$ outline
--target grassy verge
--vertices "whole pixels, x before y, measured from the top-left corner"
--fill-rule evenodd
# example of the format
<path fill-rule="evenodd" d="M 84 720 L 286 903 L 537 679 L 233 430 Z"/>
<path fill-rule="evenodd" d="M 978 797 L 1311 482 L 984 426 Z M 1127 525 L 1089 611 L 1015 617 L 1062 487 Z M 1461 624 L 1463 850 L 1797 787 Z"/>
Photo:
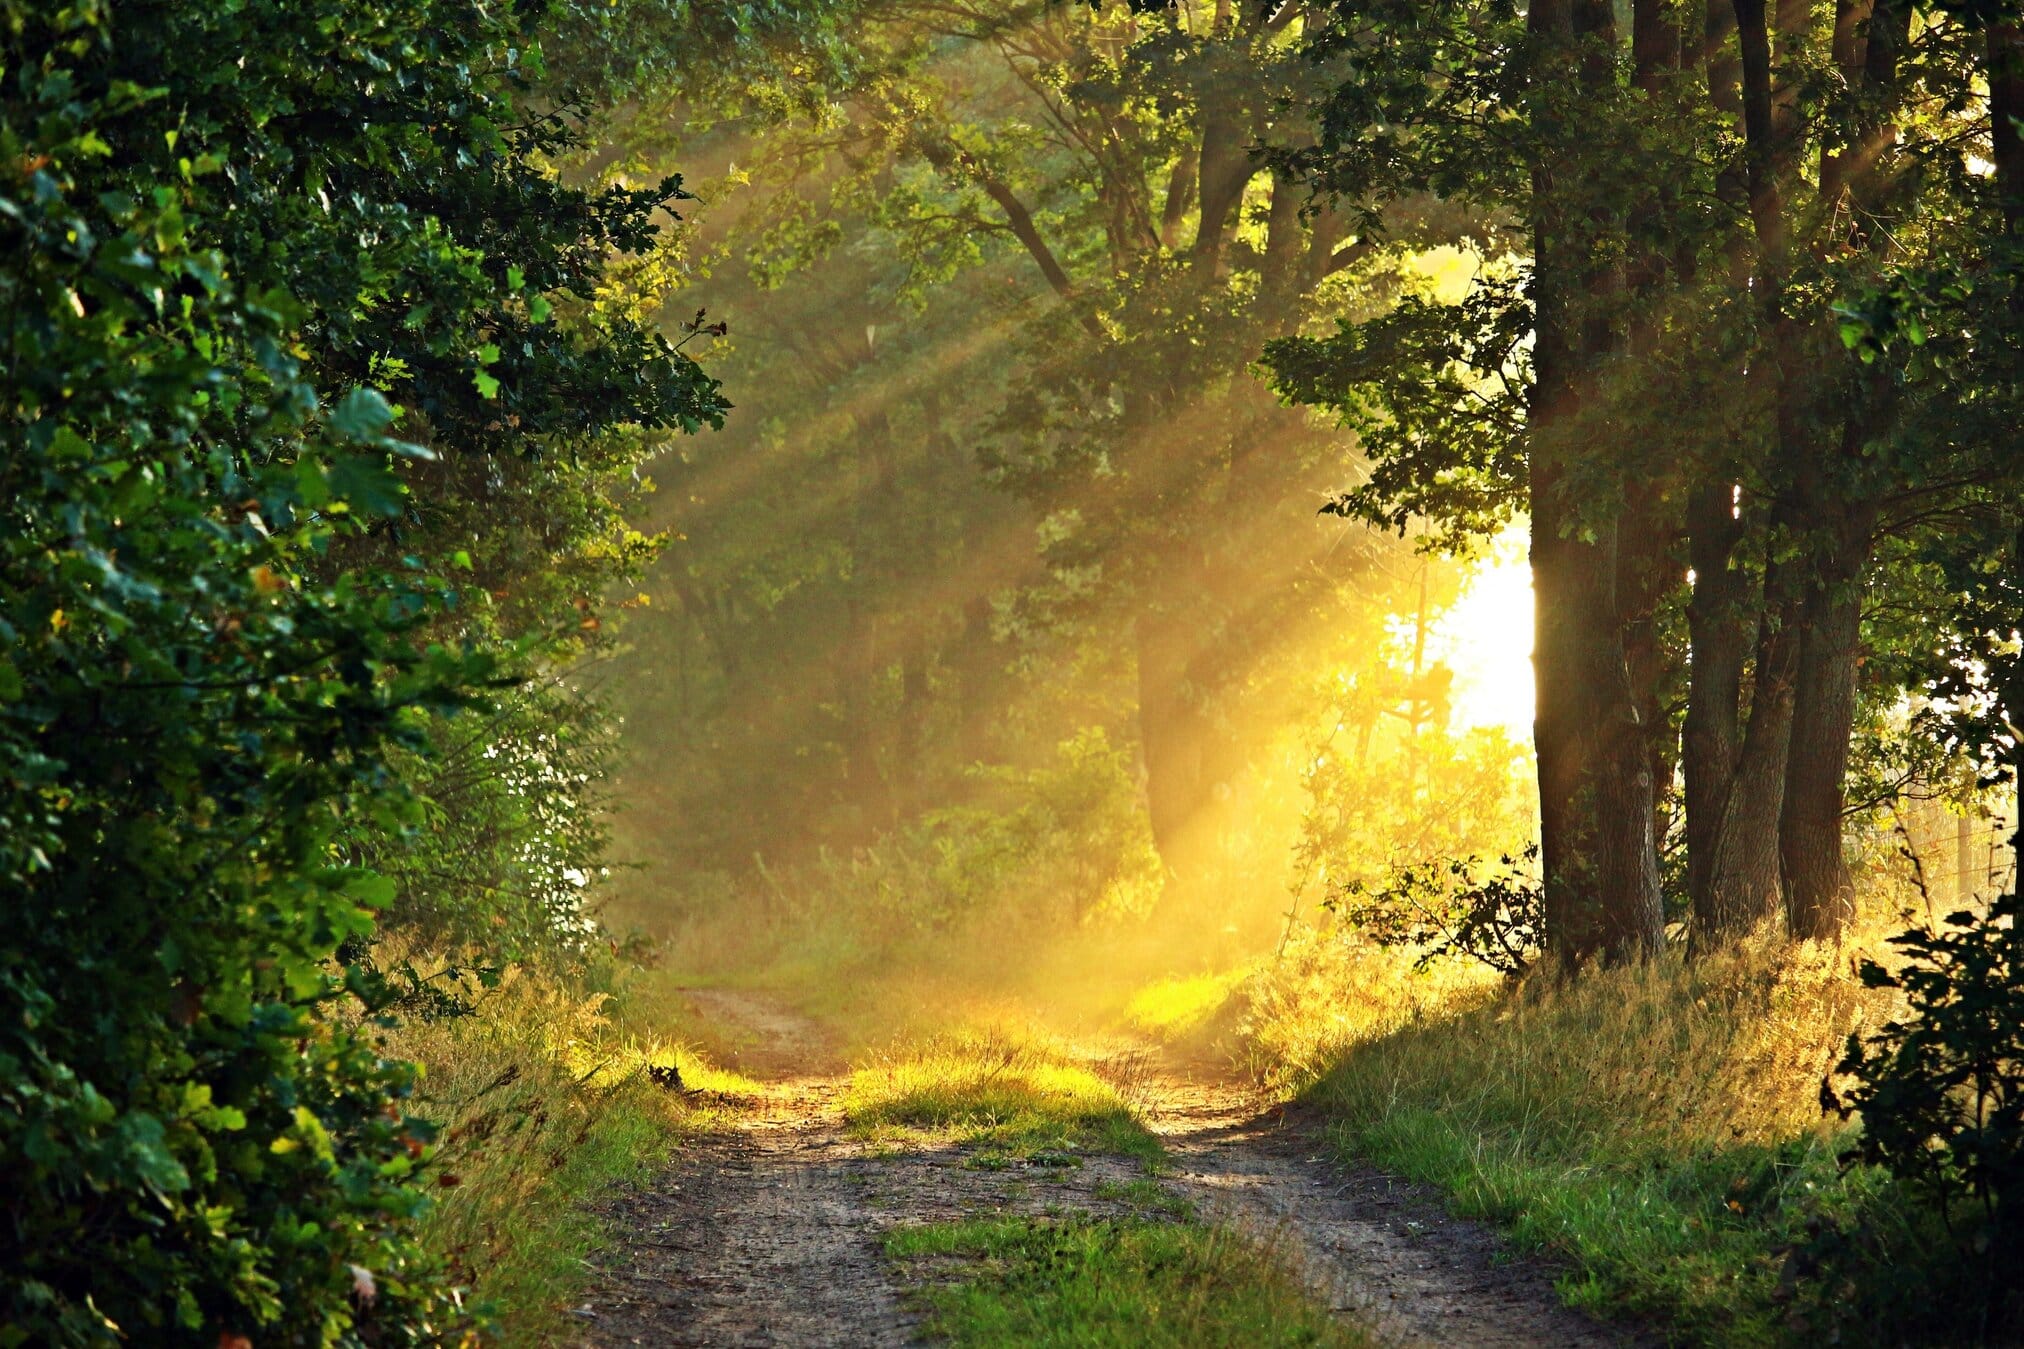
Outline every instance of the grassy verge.
<path fill-rule="evenodd" d="M 1001 1033 L 942 1036 L 881 1059 L 854 1072 L 845 1110 L 850 1126 L 860 1138 L 896 1146 L 954 1145 L 972 1148 L 975 1165 L 1020 1158 L 1075 1164 L 1083 1152 L 1102 1151 L 1134 1157 L 1152 1169 L 1164 1158 L 1158 1142 L 1139 1121 L 1127 1085 L 1111 1081 L 1039 1043 Z"/>
<path fill-rule="evenodd" d="M 556 1343 L 588 1278 L 587 1259 L 605 1243 L 606 1232 L 591 1203 L 612 1182 L 644 1176 L 665 1163 L 682 1140 L 719 1122 L 723 1100 L 753 1088 L 698 1060 L 684 1049 L 629 1033 L 610 1016 L 607 996 L 523 970 L 515 972 L 467 1018 L 405 1025 L 388 1039 L 387 1052 L 423 1064 L 422 1112 L 441 1127 L 431 1167 L 438 1202 L 425 1219 L 425 1238 L 499 1324 L 498 1343 L 530 1345 Z M 648 1066 L 678 1066 L 684 1085 L 704 1094 L 692 1097 L 654 1084 Z"/>
<path fill-rule="evenodd" d="M 1190 1346 L 1361 1346 L 1369 1341 L 1333 1321 L 1271 1254 L 1226 1231 L 1177 1222 L 990 1219 L 904 1228 L 888 1236 L 887 1253 L 917 1277 L 944 1277 L 918 1294 L 930 1313 L 927 1332 L 959 1346 Z"/>
<path fill-rule="evenodd" d="M 1671 961 L 1646 970 L 1593 971 L 1574 984 L 1468 998 L 1457 1013 L 1420 1018 L 1341 1047 L 1306 1092 L 1332 1115 L 1343 1150 L 1449 1192 L 1457 1212 L 1505 1223 L 1522 1243 L 1549 1248 L 1570 1264 L 1561 1289 L 1569 1301 L 1602 1312 L 1650 1317 L 1690 1343 L 1733 1345 L 1788 1343 L 1842 1331 L 1864 1342 L 1913 1334 L 1931 1318 L 1920 1276 L 1892 1275 L 1926 1241 L 1925 1221 L 1877 1172 L 1841 1167 L 1842 1125 L 1821 1119 L 1818 1088 L 1852 1026 L 1885 1014 L 1877 995 L 1846 975 L 1846 953 L 1754 947 L 1689 968 Z"/>

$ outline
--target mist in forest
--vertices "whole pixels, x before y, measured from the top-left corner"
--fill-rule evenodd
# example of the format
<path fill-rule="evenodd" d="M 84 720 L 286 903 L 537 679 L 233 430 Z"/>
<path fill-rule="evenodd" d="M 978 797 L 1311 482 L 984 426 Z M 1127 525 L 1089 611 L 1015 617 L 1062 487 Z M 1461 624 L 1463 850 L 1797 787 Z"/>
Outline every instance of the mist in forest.
<path fill-rule="evenodd" d="M 662 320 L 695 337 L 738 414 L 720 432 L 684 440 L 649 469 L 655 489 L 638 524 L 666 540 L 640 594 L 630 602 L 622 649 L 594 677 L 625 715 L 619 853 L 642 868 L 617 877 L 606 911 L 650 935 L 678 968 L 811 988 L 866 988 L 864 974 L 940 976 L 950 989 L 1045 988 L 1050 1001 L 1112 1002 L 1151 977 L 1230 970 L 1282 956 L 1289 943 L 1370 895 L 1400 895 L 1449 860 L 1539 882 L 1529 522 L 1522 493 L 1467 469 L 1462 512 L 1375 507 L 1387 486 L 1367 418 L 1281 400 L 1301 380 L 1264 364 L 1265 343 L 1341 323 L 1467 313 L 1523 274 L 1523 243 L 1494 215 L 1411 193 L 1388 201 L 1378 222 L 1225 145 L 1300 133 L 1279 99 L 1298 98 L 1314 70 L 1289 45 L 1258 45 L 1251 103 L 1201 104 L 1208 68 L 1122 54 L 1140 34 L 1126 18 L 1041 10 L 1019 22 L 961 8 L 930 18 L 901 8 L 858 38 L 872 60 L 893 64 L 822 107 L 796 105 L 791 76 L 745 89 L 701 87 L 620 120 L 634 163 L 679 165 L 694 199 Z M 1676 663 L 1651 694 L 1656 873 L 1685 902 L 1686 832 Z M 1887 810 L 1855 822 L 1885 868 L 1922 828 L 1917 854 L 1965 894 L 2002 875 L 2000 819 L 1966 823 L 1939 859 L 1936 824 L 1907 827 Z M 1889 761 L 1891 707 L 1857 723 L 1854 771 L 1868 783 L 1926 771 Z M 1686 645 L 1684 587 L 1654 615 L 1679 661 Z M 1467 377 L 1508 398 L 1510 368 Z"/>

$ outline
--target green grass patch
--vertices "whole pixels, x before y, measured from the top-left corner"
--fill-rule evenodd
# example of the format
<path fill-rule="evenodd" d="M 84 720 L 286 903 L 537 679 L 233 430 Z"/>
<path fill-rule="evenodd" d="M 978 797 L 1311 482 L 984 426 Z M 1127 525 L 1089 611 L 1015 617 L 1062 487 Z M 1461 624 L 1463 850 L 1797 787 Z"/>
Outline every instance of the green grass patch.
<path fill-rule="evenodd" d="M 1272 1254 L 1225 1230 L 1174 1222 L 987 1219 L 900 1229 L 887 1237 L 887 1253 L 915 1276 L 950 1275 L 915 1294 L 928 1311 L 927 1333 L 958 1346 L 1072 1346 L 1089 1349 L 1105 1346 L 1246 1346 L 1363 1346 L 1369 1340 L 1332 1320 Z"/>
<path fill-rule="evenodd" d="M 1140 1216 L 1159 1215 L 1178 1220 L 1192 1220 L 1195 1215 L 1195 1205 L 1150 1177 L 1124 1182 L 1099 1182 L 1091 1190 L 1095 1198 L 1130 1207 Z"/>
<path fill-rule="evenodd" d="M 1001 1035 L 951 1035 L 854 1071 L 845 1112 L 853 1133 L 869 1141 L 900 1147 L 954 1145 L 970 1148 L 980 1165 L 1018 1161 L 1034 1164 L 1074 1165 L 1085 1152 L 1113 1153 L 1135 1158 L 1151 1169 L 1163 1163 L 1164 1153 L 1120 1089 L 1088 1069 L 1038 1044 Z"/>

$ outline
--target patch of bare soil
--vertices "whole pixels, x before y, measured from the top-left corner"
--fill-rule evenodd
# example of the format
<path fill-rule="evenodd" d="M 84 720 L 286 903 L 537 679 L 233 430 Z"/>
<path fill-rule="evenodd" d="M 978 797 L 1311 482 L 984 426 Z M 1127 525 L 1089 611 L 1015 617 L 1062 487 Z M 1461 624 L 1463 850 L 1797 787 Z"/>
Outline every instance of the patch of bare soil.
<path fill-rule="evenodd" d="M 678 990 L 696 1017 L 687 1029 L 696 1032 L 714 1060 L 738 1072 L 765 1080 L 842 1073 L 846 1066 L 840 1042 L 821 1025 L 785 1007 L 762 992 L 730 988 L 692 987 Z"/>
<path fill-rule="evenodd" d="M 957 1148 L 883 1152 L 846 1136 L 842 1114 L 842 1078 L 804 1075 L 775 1083 L 736 1129 L 691 1147 L 681 1164 L 654 1183 L 614 1197 L 603 1206 L 617 1236 L 580 1316 L 583 1346 L 887 1346 L 911 1343 L 920 1332 L 895 1271 L 882 1255 L 883 1236 L 895 1226 L 991 1215 L 1157 1216 L 1136 1210 L 1120 1184 L 1143 1175 L 1137 1162 L 1090 1156 L 1079 1165 L 1018 1164 L 998 1169 Z M 1106 1065 L 1125 1090 L 1138 1095 L 1175 1164 L 1162 1183 L 1212 1221 L 1231 1223 L 1276 1247 L 1334 1310 L 1395 1346 L 1634 1345 L 1638 1339 L 1562 1307 L 1542 1265 L 1511 1256 L 1493 1230 L 1449 1218 L 1431 1198 L 1367 1169 L 1345 1169 L 1326 1157 L 1315 1122 L 1261 1105 L 1238 1086 L 1162 1079 L 1142 1054 Z M 756 1050 L 739 1066 L 752 1073 L 765 1061 L 787 1070 L 834 1050 L 820 1032 L 755 994 L 695 990 L 714 1014 L 741 1016 Z"/>

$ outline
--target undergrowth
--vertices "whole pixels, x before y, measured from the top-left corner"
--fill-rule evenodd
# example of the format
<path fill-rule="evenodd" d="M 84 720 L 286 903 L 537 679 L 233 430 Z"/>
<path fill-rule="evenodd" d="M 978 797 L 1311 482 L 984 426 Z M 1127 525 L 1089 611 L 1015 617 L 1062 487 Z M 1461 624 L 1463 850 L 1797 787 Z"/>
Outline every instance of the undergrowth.
<path fill-rule="evenodd" d="M 1788 1343 L 1824 1335 L 1861 1343 L 1947 1335 L 1929 1301 L 1946 1279 L 1916 1257 L 1936 1244 L 1930 1219 L 1877 1169 L 1845 1166 L 1846 1126 L 1822 1116 L 1820 1088 L 1851 1029 L 1883 1020 L 1888 1000 L 1850 976 L 1848 953 L 1764 942 L 1689 966 L 1673 957 L 1645 969 L 1592 970 L 1570 984 L 1540 976 L 1504 991 L 1486 984 L 1441 1004 L 1405 983 L 1406 997 L 1389 1005 L 1371 990 L 1365 958 L 1346 959 L 1358 982 L 1313 1005 L 1306 985 L 1326 982 L 1326 959 L 1312 958 L 1283 976 L 1298 987 L 1263 988 L 1253 1001 L 1261 1040 L 1309 1071 L 1304 1094 L 1327 1110 L 1342 1151 L 1448 1192 L 1458 1213 L 1504 1223 L 1522 1245 L 1546 1248 L 1568 1264 L 1560 1288 L 1570 1302 L 1602 1313 L 1653 1318 L 1686 1342 L 1727 1345 Z"/>
<path fill-rule="evenodd" d="M 590 1258 L 607 1238 L 595 1201 L 614 1182 L 643 1177 L 666 1162 L 681 1141 L 721 1122 L 726 1103 L 758 1088 L 702 1061 L 684 1047 L 633 1033 L 613 1011 L 611 996 L 567 979 L 518 968 L 507 971 L 498 988 L 478 998 L 471 1016 L 406 1023 L 387 1037 L 386 1051 L 422 1064 L 421 1110 L 442 1127 L 429 1174 L 435 1204 L 422 1222 L 424 1244 L 448 1258 L 453 1273 L 507 1344 L 553 1344 L 565 1329 L 566 1308 L 582 1293 Z M 682 1090 L 654 1081 L 652 1067 L 677 1067 Z"/>
<path fill-rule="evenodd" d="M 887 1252 L 913 1276 L 931 1280 L 917 1297 L 930 1310 L 926 1333 L 959 1346 L 1073 1346 L 1090 1349 L 1106 1346 L 1258 1346 L 1362 1346 L 1367 1339 L 1333 1321 L 1273 1255 L 1230 1231 L 1187 1223 L 996 1218 L 902 1228 L 887 1237 Z"/>
<path fill-rule="evenodd" d="M 1000 1032 L 945 1035 L 881 1056 L 853 1073 L 845 1111 L 853 1133 L 872 1142 L 897 1146 L 955 1145 L 971 1150 L 973 1163 L 987 1165 L 1002 1159 L 1049 1157 L 1071 1164 L 1086 1152 L 1111 1152 L 1135 1158 L 1149 1168 L 1157 1167 L 1165 1154 L 1138 1118 L 1135 1083 L 1115 1072 L 1108 1078 L 1040 1042 Z"/>

